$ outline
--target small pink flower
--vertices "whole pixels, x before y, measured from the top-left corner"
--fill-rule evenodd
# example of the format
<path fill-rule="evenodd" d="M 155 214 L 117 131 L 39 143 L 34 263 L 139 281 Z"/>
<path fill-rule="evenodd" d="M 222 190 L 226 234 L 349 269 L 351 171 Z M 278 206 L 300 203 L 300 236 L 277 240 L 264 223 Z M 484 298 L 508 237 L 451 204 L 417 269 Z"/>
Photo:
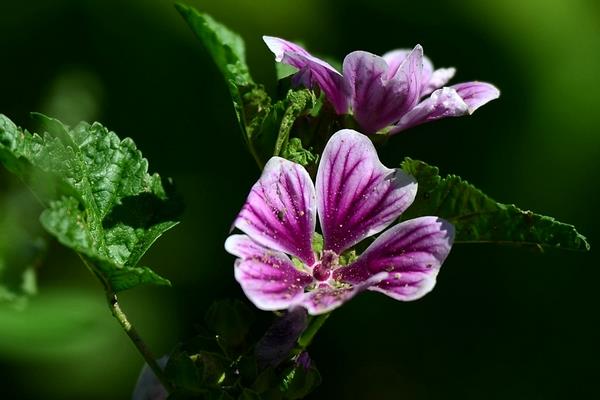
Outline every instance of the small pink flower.
<path fill-rule="evenodd" d="M 355 51 L 347 55 L 343 62 L 343 75 L 326 62 L 313 56 L 300 46 L 279 38 L 264 36 L 264 41 L 275 56 L 276 61 L 291 65 L 299 70 L 294 77 L 294 83 L 310 88 L 318 88 L 324 93 L 337 114 L 352 113 L 364 132 L 372 134 L 384 129 L 389 134 L 394 134 L 416 125 L 446 117 L 454 117 L 472 114 L 476 109 L 490 101 L 499 97 L 499 90 L 489 83 L 473 81 L 445 87 L 446 83 L 454 76 L 455 68 L 434 69 L 430 60 L 424 56 L 422 47 L 418 45 L 412 50 L 396 50 L 388 52 L 381 57 L 364 51 Z"/>
<path fill-rule="evenodd" d="M 343 266 L 339 257 L 365 238 L 381 232 L 396 220 L 412 203 L 417 191 L 417 184 L 412 177 L 397 169 L 386 168 L 379 160 L 371 141 L 365 136 L 353 130 L 341 130 L 332 136 L 324 150 L 317 174 L 316 187 L 305 169 L 300 165 L 278 157 L 271 157 L 258 181 L 253 187 L 234 225 L 244 233 L 231 235 L 224 245 L 228 252 L 238 257 L 235 263 L 235 276 L 248 298 L 259 308 L 265 310 L 278 310 L 303 306 L 313 315 L 327 312 L 339 306 L 363 290 L 375 290 L 402 301 L 414 300 L 428 293 L 434 286 L 437 274 L 453 243 L 454 231 L 452 224 L 437 217 L 427 216 L 401 222 L 380 235 L 355 261 Z M 312 243 L 318 215 L 324 243 L 321 251 L 315 253 Z"/>

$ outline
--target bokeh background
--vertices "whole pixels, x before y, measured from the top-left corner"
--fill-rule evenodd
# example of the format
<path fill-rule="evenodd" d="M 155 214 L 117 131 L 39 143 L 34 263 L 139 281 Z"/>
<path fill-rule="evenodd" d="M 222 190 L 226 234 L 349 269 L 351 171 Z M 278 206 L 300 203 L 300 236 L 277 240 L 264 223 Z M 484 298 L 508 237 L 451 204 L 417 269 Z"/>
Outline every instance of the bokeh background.
<path fill-rule="evenodd" d="M 598 310 L 599 258 L 595 250 L 599 244 L 600 112 L 600 3 L 594 0 L 468 0 L 453 2 L 364 1 L 190 0 L 191 4 L 222 21 L 246 39 L 249 64 L 255 79 L 274 89 L 274 64 L 260 37 L 266 33 L 304 42 L 311 51 L 339 59 L 356 48 L 378 53 L 420 43 L 437 66 L 456 66 L 458 73 L 455 82 L 477 79 L 493 82 L 502 90 L 502 97 L 479 110 L 473 116 L 440 121 L 415 128 L 392 139 L 381 156 L 387 165 L 396 165 L 406 156 L 422 159 L 469 180 L 499 201 L 510 202 L 576 225 L 592 242 L 592 253 L 544 252 L 508 247 L 457 245 L 442 269 L 436 290 L 415 303 L 399 303 L 376 293 L 366 293 L 334 313 L 320 333 L 310 352 L 325 379 L 311 399 L 544 399 L 589 398 L 597 393 L 600 322 Z M 131 136 L 150 161 L 151 169 L 174 179 L 188 207 L 182 224 L 164 236 L 144 261 L 173 282 L 173 288 L 144 287 L 121 295 L 123 306 L 157 354 L 167 353 L 177 341 L 189 337 L 210 303 L 216 298 L 244 296 L 233 278 L 232 258 L 222 250 L 232 220 L 259 173 L 243 146 L 225 84 L 203 48 L 174 9 L 171 0 L 4 0 L 0 1 L 0 111 L 22 126 L 35 129 L 27 113 L 38 110 L 72 124 L 80 120 L 98 120 L 122 136 Z M 0 398 L 11 399 L 128 399 L 142 362 L 104 304 L 101 288 L 72 253 L 51 242 L 38 268 L 38 292 L 24 308 L 0 304 Z M 37 209 L 20 183 L 0 171 L 1 251 L 18 238 L 19 225 L 37 230 Z M 24 210 L 7 221 L 7 209 Z"/>

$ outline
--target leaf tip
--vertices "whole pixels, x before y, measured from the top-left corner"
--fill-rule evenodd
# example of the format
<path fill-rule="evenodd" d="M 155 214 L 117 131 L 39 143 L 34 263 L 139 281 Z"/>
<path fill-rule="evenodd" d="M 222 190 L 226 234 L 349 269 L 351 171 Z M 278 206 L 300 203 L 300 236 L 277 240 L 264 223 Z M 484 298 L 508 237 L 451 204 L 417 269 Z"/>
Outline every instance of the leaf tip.
<path fill-rule="evenodd" d="M 180 2 L 176 2 L 174 5 L 175 9 L 181 14 L 188 13 L 190 12 L 191 7 L 185 4 Z"/>

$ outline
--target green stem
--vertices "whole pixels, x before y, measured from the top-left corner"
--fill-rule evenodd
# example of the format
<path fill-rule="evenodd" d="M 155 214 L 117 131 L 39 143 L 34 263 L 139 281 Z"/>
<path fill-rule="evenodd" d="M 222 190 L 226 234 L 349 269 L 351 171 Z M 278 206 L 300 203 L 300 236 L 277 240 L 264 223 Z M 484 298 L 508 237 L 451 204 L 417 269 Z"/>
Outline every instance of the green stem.
<path fill-rule="evenodd" d="M 163 370 L 159 365 L 154 356 L 126 315 L 119 305 L 117 296 L 110 284 L 97 270 L 96 267 L 83 256 L 79 254 L 81 259 L 90 272 L 97 277 L 104 287 L 109 308 L 112 314 L 117 320 L 125 332 L 154 374 L 167 391 L 171 393 L 173 389 L 171 384 L 165 375 Z"/>
<path fill-rule="evenodd" d="M 306 349 L 310 344 L 317 333 L 322 326 L 330 315 L 330 313 L 325 313 L 327 314 L 322 314 L 315 317 L 311 320 L 307 328 L 302 334 L 298 340 L 298 344 L 302 349 Z"/>
<path fill-rule="evenodd" d="M 172 391 L 171 385 L 164 372 L 157 362 L 155 358 L 146 344 L 140 336 L 135 328 L 128 319 L 127 316 L 120 307 L 116 294 L 107 290 L 106 294 L 109 307 L 112 313 L 135 346 L 157 378 L 168 392 Z"/>

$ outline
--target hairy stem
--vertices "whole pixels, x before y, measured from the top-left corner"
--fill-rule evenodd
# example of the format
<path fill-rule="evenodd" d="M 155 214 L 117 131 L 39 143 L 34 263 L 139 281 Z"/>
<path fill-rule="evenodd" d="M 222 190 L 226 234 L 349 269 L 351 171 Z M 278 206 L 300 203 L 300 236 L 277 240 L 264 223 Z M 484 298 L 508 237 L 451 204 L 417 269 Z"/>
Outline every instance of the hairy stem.
<path fill-rule="evenodd" d="M 305 331 L 301 335 L 298 340 L 298 344 L 302 349 L 306 349 L 310 344 L 317 333 L 322 326 L 330 315 L 330 313 L 326 313 L 313 317 Z"/>
<path fill-rule="evenodd" d="M 135 328 L 128 319 L 127 316 L 120 307 L 116 294 L 110 291 L 106 292 L 109 307 L 112 313 L 135 346 L 155 375 L 168 392 L 172 392 L 172 388 L 162 369 L 158 364 L 155 358 L 146 344 L 140 336 Z"/>
<path fill-rule="evenodd" d="M 120 307 L 117 296 L 109 282 L 104 279 L 93 264 L 83 256 L 79 254 L 82 261 L 91 273 L 97 277 L 104 287 L 109 308 L 112 314 L 117 320 L 138 351 L 151 369 L 156 377 L 168 392 L 172 392 L 172 388 L 171 384 L 165 375 L 163 370 L 156 361 L 156 359 L 133 325 L 132 325 L 124 311 Z"/>

